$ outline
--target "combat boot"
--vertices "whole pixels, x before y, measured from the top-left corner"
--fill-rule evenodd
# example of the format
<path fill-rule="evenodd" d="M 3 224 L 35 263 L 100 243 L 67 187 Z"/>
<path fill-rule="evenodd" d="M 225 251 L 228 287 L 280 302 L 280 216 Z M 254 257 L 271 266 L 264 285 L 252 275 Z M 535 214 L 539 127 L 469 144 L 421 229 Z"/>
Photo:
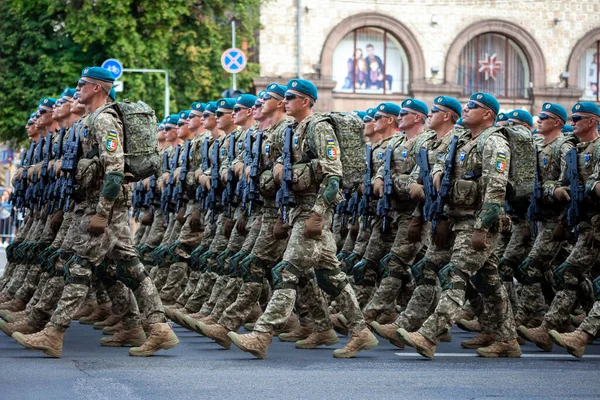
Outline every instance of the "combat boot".
<path fill-rule="evenodd" d="M 254 330 L 255 324 L 256 323 L 245 323 L 243 326 L 246 330 L 251 332 L 252 331 Z"/>
<path fill-rule="evenodd" d="M 433 359 L 437 345 L 426 338 L 421 334 L 417 332 L 408 332 L 404 329 L 400 328 L 397 332 L 403 339 L 406 344 L 411 347 L 415 348 L 419 354 L 429 359 Z"/>
<path fill-rule="evenodd" d="M 0 295 L 0 304 L 7 302 L 13 299 L 12 298 L 12 297 L 7 294 L 3 293 L 1 294 Z"/>
<path fill-rule="evenodd" d="M 461 319 L 456 323 L 458 327 L 468 332 L 481 332 L 481 326 L 478 320 L 476 319 L 469 320 L 463 319 Z"/>
<path fill-rule="evenodd" d="M 257 302 L 253 307 L 251 312 L 250 313 L 246 318 L 244 322 L 247 323 L 255 323 L 262 314 L 263 313 L 261 308 L 259 304 Z"/>
<path fill-rule="evenodd" d="M 187 328 L 187 329 L 191 329 L 191 327 L 187 326 L 186 322 L 185 317 L 188 313 L 187 309 L 181 308 L 183 309 L 176 309 L 173 316 L 172 320 L 181 326 Z"/>
<path fill-rule="evenodd" d="M 496 339 L 496 335 L 492 333 L 483 333 L 478 335 L 471 339 L 461 341 L 461 346 L 466 349 L 476 349 L 492 345 Z"/>
<path fill-rule="evenodd" d="M 566 348 L 569 353 L 574 356 L 580 358 L 583 356 L 586 346 L 589 342 L 591 336 L 581 329 L 578 329 L 573 332 L 561 334 L 555 330 L 550 330 L 549 335 L 552 341 L 561 347 Z"/>
<path fill-rule="evenodd" d="M 165 315 L 168 319 L 173 320 L 177 311 L 179 311 L 176 306 L 171 306 L 165 305 L 164 300 L 163 303 L 163 307 Z"/>
<path fill-rule="evenodd" d="M 298 319 L 295 313 L 292 313 L 286 322 L 281 328 L 277 329 L 275 329 L 273 335 L 275 336 L 279 336 L 280 334 L 292 332 L 293 331 L 300 326 L 300 324 Z"/>
<path fill-rule="evenodd" d="M 95 309 L 94 312 L 87 316 L 79 318 L 79 324 L 92 325 L 97 322 L 102 321 L 107 318 L 111 315 L 111 304 L 103 304 Z"/>
<path fill-rule="evenodd" d="M 6 302 L 0 305 L 0 309 L 9 311 L 13 312 L 24 311 L 26 307 L 26 303 L 23 302 L 20 298 L 16 297 L 15 298 L 8 302 Z"/>
<path fill-rule="evenodd" d="M 398 313 L 394 312 L 385 312 L 377 318 L 377 322 L 378 322 L 382 325 L 390 324 L 394 323 L 397 319 L 398 317 Z"/>
<path fill-rule="evenodd" d="M 60 358 L 62 354 L 63 344 L 65 333 L 60 331 L 51 325 L 47 325 L 42 331 L 24 336 L 22 333 L 18 332 L 13 333 L 12 337 L 21 345 L 30 349 L 37 350 L 41 350 L 46 354 L 56 358 Z"/>
<path fill-rule="evenodd" d="M 478 348 L 476 351 L 479 356 L 487 358 L 495 358 L 502 357 L 517 358 L 521 357 L 522 353 L 519 345 L 516 339 L 505 341 L 497 341 L 490 345 L 490 346 Z"/>
<path fill-rule="evenodd" d="M 22 319 L 15 322 L 9 323 L 5 321 L 0 320 L 0 329 L 6 334 L 11 337 L 14 332 L 19 332 L 25 335 L 34 333 L 40 330 L 35 327 L 31 326 L 26 319 Z"/>
<path fill-rule="evenodd" d="M 438 337 L 439 341 L 442 342 L 451 342 L 452 340 L 452 336 L 450 331 L 448 329 L 445 333 Z"/>
<path fill-rule="evenodd" d="M 108 326 L 102 329 L 102 333 L 105 335 L 113 335 L 118 332 L 123 330 L 124 329 L 122 321 L 120 321 L 114 325 L 110 326 Z"/>
<path fill-rule="evenodd" d="M 93 325 L 94 329 L 101 330 L 107 327 L 110 327 L 117 324 L 122 320 L 123 316 L 111 314 L 109 317 L 101 321 L 97 322 Z"/>
<path fill-rule="evenodd" d="M 107 347 L 123 347 L 127 345 L 130 345 L 134 347 L 142 346 L 147 339 L 145 332 L 141 326 L 135 326 L 137 327 L 127 330 L 123 330 L 119 331 L 113 335 L 108 337 L 104 337 L 100 339 L 100 345 Z"/>
<path fill-rule="evenodd" d="M 369 350 L 377 346 L 379 343 L 378 341 L 368 328 L 365 328 L 360 331 L 356 333 L 351 333 L 350 339 L 347 343 L 342 349 L 338 349 L 333 352 L 333 356 L 336 358 L 352 358 L 361 351 Z"/>
<path fill-rule="evenodd" d="M 265 359 L 267 354 L 268 348 L 272 341 L 272 334 L 254 331 L 252 333 L 240 335 L 234 332 L 229 332 L 227 335 L 235 345 L 243 351 L 251 353 L 254 356 L 260 359 Z"/>
<path fill-rule="evenodd" d="M 580 313 L 582 314 L 572 315 L 570 316 L 571 320 L 571 322 L 575 327 L 579 327 L 586 317 L 586 314 L 584 313 Z"/>
<path fill-rule="evenodd" d="M 551 340 L 547 330 L 542 326 L 535 328 L 527 328 L 523 326 L 519 326 L 517 330 L 518 334 L 527 340 L 533 343 L 538 347 L 544 350 L 549 352 L 552 350 L 553 344 L 552 340 Z"/>
<path fill-rule="evenodd" d="M 349 332 L 348 328 L 341 323 L 338 316 L 340 314 L 330 314 L 330 320 L 333 326 L 333 329 L 338 333 L 342 335 L 347 336 Z"/>
<path fill-rule="evenodd" d="M 132 356 L 150 356 L 159 350 L 167 350 L 179 345 L 179 340 L 168 323 L 156 323 L 150 325 L 150 334 L 145 342 L 140 347 L 134 347 L 129 350 L 129 354 Z"/>
<path fill-rule="evenodd" d="M 313 327 L 312 323 L 307 325 L 300 325 L 295 329 L 290 332 L 282 333 L 278 335 L 279 340 L 283 342 L 296 342 L 308 338 L 313 331 Z"/>
<path fill-rule="evenodd" d="M 231 345 L 231 340 L 227 334 L 231 331 L 219 324 L 207 325 L 203 330 L 205 336 L 213 340 L 218 344 L 226 349 L 229 349 Z"/>
<path fill-rule="evenodd" d="M 400 349 L 404 349 L 405 345 L 403 341 L 399 338 L 396 332 L 400 328 L 396 323 L 384 324 L 380 324 L 379 322 L 373 321 L 370 325 L 379 336 L 391 342 L 392 344 Z"/>
<path fill-rule="evenodd" d="M 467 321 L 473 320 L 475 317 L 475 315 L 469 310 L 463 309 L 458 315 L 455 319 L 455 324 L 459 324 L 457 323 L 462 319 L 466 320 Z"/>
<path fill-rule="evenodd" d="M 97 302 L 94 300 L 95 301 L 90 301 L 83 304 L 73 317 L 73 320 L 78 320 L 83 317 L 85 317 L 91 315 L 98 306 Z"/>
<path fill-rule="evenodd" d="M 7 322 L 11 323 L 23 318 L 27 316 L 28 314 L 28 310 L 24 310 L 16 312 L 5 310 L 0 310 L 0 318 L 4 319 Z"/>
<path fill-rule="evenodd" d="M 319 346 L 325 345 L 326 346 L 331 346 L 336 344 L 340 341 L 333 328 L 325 331 L 311 333 L 306 339 L 300 340 L 296 342 L 295 347 L 299 349 L 313 349 Z"/>

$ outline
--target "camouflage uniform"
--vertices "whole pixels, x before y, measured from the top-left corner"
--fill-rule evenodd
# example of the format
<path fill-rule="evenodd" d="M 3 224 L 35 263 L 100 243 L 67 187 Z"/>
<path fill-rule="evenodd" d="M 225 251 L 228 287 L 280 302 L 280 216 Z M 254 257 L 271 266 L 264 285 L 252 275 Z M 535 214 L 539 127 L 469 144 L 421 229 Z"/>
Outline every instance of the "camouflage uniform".
<path fill-rule="evenodd" d="M 506 138 L 493 127 L 489 127 L 480 134 L 487 136 L 483 148 L 477 145 L 482 138 L 473 138 L 469 131 L 460 136 L 451 178 L 451 189 L 449 199 L 449 216 L 454 222 L 454 230 L 456 237 L 453 245 L 448 277 L 450 287 L 443 291 L 439 302 L 433 314 L 427 319 L 419 330 L 421 334 L 433 343 L 439 343 L 439 337 L 450 329 L 454 320 L 464 305 L 466 289 L 471 277 L 477 274 L 485 289 L 484 297 L 488 297 L 493 308 L 488 314 L 492 320 L 497 341 L 507 341 L 516 339 L 514 319 L 506 290 L 501 282 L 497 266 L 498 259 L 492 254 L 498 238 L 499 222 L 496 218 L 487 220 L 488 210 L 499 209 L 504 205 L 508 175 L 507 167 L 510 163 L 510 150 Z M 482 251 L 476 251 L 472 245 L 472 236 L 475 229 L 486 231 L 488 247 Z M 481 169 L 481 176 L 473 180 L 462 180 L 463 174 Z M 443 171 L 443 160 L 440 160 L 433 169 L 433 174 Z"/>

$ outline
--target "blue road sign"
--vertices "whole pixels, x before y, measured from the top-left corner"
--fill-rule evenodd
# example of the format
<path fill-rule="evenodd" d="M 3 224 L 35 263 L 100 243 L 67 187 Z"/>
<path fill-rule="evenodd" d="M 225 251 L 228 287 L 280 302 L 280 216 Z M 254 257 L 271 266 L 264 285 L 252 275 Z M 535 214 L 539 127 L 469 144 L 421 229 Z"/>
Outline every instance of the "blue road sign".
<path fill-rule="evenodd" d="M 221 62 L 223 67 L 227 72 L 232 73 L 239 73 L 245 68 L 247 61 L 245 53 L 241 50 L 236 48 L 231 48 L 224 51 L 221 58 Z"/>
<path fill-rule="evenodd" d="M 110 58 L 104 61 L 102 65 L 102 68 L 104 68 L 108 70 L 114 75 L 115 79 L 115 80 L 120 78 L 122 76 L 123 72 L 123 66 L 121 62 L 119 60 Z"/>

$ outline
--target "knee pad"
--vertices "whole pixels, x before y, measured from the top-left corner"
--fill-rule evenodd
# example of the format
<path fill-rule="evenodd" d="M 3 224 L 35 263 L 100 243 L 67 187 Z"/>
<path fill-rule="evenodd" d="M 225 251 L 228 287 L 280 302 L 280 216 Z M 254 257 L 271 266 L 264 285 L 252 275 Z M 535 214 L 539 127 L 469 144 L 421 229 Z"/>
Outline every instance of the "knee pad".
<path fill-rule="evenodd" d="M 225 261 L 229 256 L 229 258 L 235 254 L 232 250 L 225 250 L 219 254 L 216 258 L 216 263 L 217 269 L 219 274 L 224 274 L 229 273 L 229 269 L 225 269 Z"/>
<path fill-rule="evenodd" d="M 236 253 L 230 256 L 228 268 L 228 274 L 231 276 L 242 277 L 242 273 L 240 269 L 240 262 L 245 259 L 249 254 L 243 250 L 241 250 Z"/>
<path fill-rule="evenodd" d="M 116 284 L 117 280 L 116 276 L 108 271 L 108 266 L 106 260 L 96 267 L 94 272 L 99 280 L 103 283 L 104 286 L 108 288 Z"/>
<path fill-rule="evenodd" d="M 349 274 L 352 274 L 355 264 L 360 260 L 361 256 L 354 252 L 347 257 L 344 260 L 346 268 L 346 272 Z"/>
<path fill-rule="evenodd" d="M 470 281 L 469 276 L 465 273 L 459 270 L 453 263 L 449 263 L 439 271 L 438 276 L 443 290 L 452 289 L 462 290 L 466 292 L 469 286 Z M 452 279 L 453 276 L 458 276 L 462 282 L 453 282 Z"/>
<path fill-rule="evenodd" d="M 543 276 L 538 276 L 532 273 L 532 269 L 538 266 L 539 261 L 531 257 L 527 257 L 519 266 L 517 272 L 517 279 L 523 284 L 532 285 L 536 283 L 541 283 L 544 281 Z"/>
<path fill-rule="evenodd" d="M 73 276 L 70 270 L 72 264 L 77 264 L 92 271 L 95 269 L 95 266 L 88 261 L 78 256 L 73 255 L 64 263 L 64 268 L 65 284 L 80 284 L 85 285 L 89 287 L 91 284 L 89 277 Z"/>
<path fill-rule="evenodd" d="M 511 282 L 517 271 L 517 263 L 514 261 L 504 257 L 499 260 L 498 268 L 500 272 L 501 277 L 502 281 Z"/>
<path fill-rule="evenodd" d="M 297 290 L 298 285 L 288 282 L 284 282 L 281 274 L 283 270 L 284 270 L 296 276 L 299 283 L 302 279 L 303 275 L 294 265 L 287 261 L 281 261 L 272 269 L 272 273 L 273 285 L 275 290 L 280 289 L 292 289 Z"/>
<path fill-rule="evenodd" d="M 124 284 L 134 292 L 138 289 L 141 283 L 145 278 L 149 276 L 145 269 L 140 267 L 138 271 L 130 271 L 130 267 L 139 264 L 141 265 L 139 259 L 135 258 L 127 261 L 118 261 L 116 264 L 116 278 Z"/>
<path fill-rule="evenodd" d="M 209 266 L 208 260 L 214 256 L 215 252 L 210 250 L 206 250 L 198 259 L 198 261 L 199 269 L 204 272 L 212 272 Z"/>
<path fill-rule="evenodd" d="M 436 285 L 436 279 L 426 278 L 425 279 L 423 271 L 424 269 L 428 269 L 435 273 L 439 267 L 434 263 L 430 260 L 424 257 L 416 263 L 410 268 L 413 277 L 417 286 L 423 285 L 427 285 L 432 286 Z"/>
<path fill-rule="evenodd" d="M 262 283 L 264 275 L 251 274 L 251 266 L 260 262 L 260 260 L 254 254 L 250 254 L 245 257 L 239 263 L 239 268 L 240 274 L 244 282 Z"/>
<path fill-rule="evenodd" d="M 180 242 L 176 241 L 168 247 L 166 252 L 173 264 L 181 261 L 179 256 L 175 251 L 175 250 L 180 244 Z"/>
<path fill-rule="evenodd" d="M 205 247 L 201 245 L 200 245 L 190 253 L 190 259 L 189 264 L 191 269 L 197 271 L 200 269 L 199 258 L 205 251 Z"/>
<path fill-rule="evenodd" d="M 378 278 L 381 279 L 388 277 L 392 277 L 404 281 L 410 281 L 410 275 L 408 271 L 408 267 L 399 257 L 392 253 L 388 253 L 387 255 L 382 258 L 379 264 Z M 393 268 L 390 269 L 390 264 L 393 260 L 399 267 Z"/>
<path fill-rule="evenodd" d="M 365 270 L 370 269 L 377 271 L 376 265 L 372 262 L 365 259 L 363 259 L 354 265 L 352 272 L 354 279 L 355 283 L 361 285 L 366 285 L 371 286 L 369 282 L 365 282 Z M 374 281 L 373 284 L 374 286 Z"/>
<path fill-rule="evenodd" d="M 330 277 L 341 273 L 340 269 L 337 268 L 333 270 L 316 270 L 315 274 L 318 285 L 325 293 L 334 298 L 338 296 L 342 291 L 347 284 L 346 278 L 342 281 L 338 282 L 332 281 Z"/>
<path fill-rule="evenodd" d="M 568 289 L 566 290 L 578 290 L 581 282 L 585 280 L 585 278 L 581 273 L 575 266 L 568 263 L 564 262 L 556 268 L 553 272 L 553 278 L 556 290 Z M 565 281 L 565 273 L 568 273 L 573 276 L 577 279 L 577 283 L 573 284 Z"/>
<path fill-rule="evenodd" d="M 495 292 L 502 284 L 498 281 L 496 285 L 490 286 L 488 282 L 488 278 L 491 272 L 486 270 L 485 271 L 480 269 L 471 279 L 471 282 L 474 286 L 477 291 L 485 296 L 489 296 Z"/>

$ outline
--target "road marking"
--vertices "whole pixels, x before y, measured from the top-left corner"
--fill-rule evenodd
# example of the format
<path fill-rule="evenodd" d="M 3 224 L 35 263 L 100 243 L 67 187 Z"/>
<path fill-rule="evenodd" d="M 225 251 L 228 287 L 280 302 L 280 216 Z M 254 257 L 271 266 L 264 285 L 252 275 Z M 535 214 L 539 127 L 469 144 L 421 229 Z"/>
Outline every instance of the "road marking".
<path fill-rule="evenodd" d="M 522 354 L 521 358 L 547 358 L 573 359 L 577 358 L 569 354 L 533 354 L 525 353 L 527 354 Z M 446 357 L 481 357 L 474 353 L 435 353 L 435 358 Z M 400 357 L 424 357 L 417 353 L 394 353 Z M 600 359 L 600 355 L 584 355 L 584 359 Z"/>

